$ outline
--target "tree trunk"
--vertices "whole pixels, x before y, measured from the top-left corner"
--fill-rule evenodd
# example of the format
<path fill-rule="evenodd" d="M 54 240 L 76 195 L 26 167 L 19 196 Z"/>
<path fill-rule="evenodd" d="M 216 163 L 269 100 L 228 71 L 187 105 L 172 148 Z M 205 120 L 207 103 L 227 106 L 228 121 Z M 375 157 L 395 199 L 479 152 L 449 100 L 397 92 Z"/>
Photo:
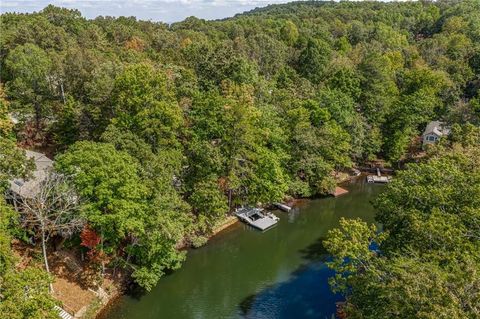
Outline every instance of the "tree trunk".
<path fill-rule="evenodd" d="M 103 280 L 105 273 L 105 265 L 103 255 L 102 258 L 101 263 L 102 269 L 102 274 L 101 272 L 102 277 L 102 281 Z M 103 253 L 103 247 L 104 249 L 103 244 L 104 246 L 103 237 L 103 231 L 102 229 L 101 236 L 101 245 L 102 255 Z"/>
<path fill-rule="evenodd" d="M 42 238 L 42 249 L 45 266 L 47 273 L 51 274 L 50 273 L 49 265 L 48 263 L 46 247 L 46 240 L 45 229 L 43 225 L 41 226 Z M 50 292 L 54 292 L 52 283 L 50 283 L 49 286 Z"/>
<path fill-rule="evenodd" d="M 35 117 L 35 125 L 37 130 L 39 130 L 40 126 L 41 114 L 41 107 L 39 102 L 38 101 L 37 97 L 35 97 L 34 107 Z"/>
<path fill-rule="evenodd" d="M 66 100 L 64 91 L 63 82 L 63 80 L 60 85 L 61 89 L 62 100 L 63 100 L 64 105 L 66 104 Z"/>

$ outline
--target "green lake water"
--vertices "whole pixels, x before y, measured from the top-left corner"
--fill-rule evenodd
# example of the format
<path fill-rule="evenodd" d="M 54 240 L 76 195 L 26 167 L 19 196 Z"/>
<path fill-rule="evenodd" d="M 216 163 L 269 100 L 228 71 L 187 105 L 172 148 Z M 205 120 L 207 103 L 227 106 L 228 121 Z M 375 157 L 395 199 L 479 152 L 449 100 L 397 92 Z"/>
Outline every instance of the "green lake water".
<path fill-rule="evenodd" d="M 335 311 L 335 302 L 343 298 L 331 293 L 327 282 L 332 273 L 323 262 L 328 258 L 321 244 L 327 231 L 337 226 L 341 217 L 352 218 L 359 217 L 370 223 L 374 221 L 374 210 L 370 202 L 381 190 L 383 186 L 368 184 L 360 181 L 351 183 L 345 187 L 351 192 L 338 198 L 324 198 L 300 202 L 294 213 L 273 212 L 281 218 L 277 226 L 263 233 L 241 223 L 234 225 L 213 238 L 202 248 L 189 251 L 187 259 L 182 268 L 162 278 L 157 286 L 151 292 L 140 295 L 126 295 L 100 317 L 103 319 L 180 319 L 253 318 L 257 319 L 290 318 L 331 318 Z"/>

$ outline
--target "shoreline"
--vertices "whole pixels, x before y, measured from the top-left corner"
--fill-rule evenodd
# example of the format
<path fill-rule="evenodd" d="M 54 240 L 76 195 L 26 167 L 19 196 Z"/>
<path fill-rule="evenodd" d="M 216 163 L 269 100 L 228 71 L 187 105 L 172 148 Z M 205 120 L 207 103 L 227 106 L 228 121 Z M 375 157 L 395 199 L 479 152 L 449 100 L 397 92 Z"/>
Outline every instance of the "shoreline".
<path fill-rule="evenodd" d="M 127 285 L 125 283 L 117 287 L 116 291 L 105 300 L 101 302 L 101 306 L 90 316 L 84 319 L 105 319 L 108 317 L 105 317 L 109 309 L 117 303 L 125 293 L 127 289 Z M 222 232 L 239 223 L 239 219 L 235 216 L 229 215 L 224 218 L 214 229 L 208 237 L 207 242 L 203 246 L 207 245 L 209 241 L 218 235 Z M 191 247 L 182 247 L 178 249 L 198 249 Z"/>
<path fill-rule="evenodd" d="M 212 232 L 212 234 L 208 236 L 208 241 L 223 231 L 238 223 L 240 221 L 239 220 L 236 216 L 232 215 L 229 215 L 225 217 L 220 224 L 216 226 Z"/>
<path fill-rule="evenodd" d="M 200 247 L 208 245 L 209 241 L 236 225 L 241 221 L 234 215 L 227 215 L 223 220 L 216 225 L 211 234 L 209 234 L 208 238 L 205 244 Z M 122 289 L 118 289 L 115 294 L 110 297 L 105 304 L 96 311 L 95 316 L 90 318 L 99 319 L 107 319 L 106 315 L 107 315 L 108 310 L 118 302 L 125 293 L 126 289 L 125 284 Z M 342 178 L 337 179 L 337 185 L 347 186 L 349 182 L 365 177 L 365 173 L 361 173 L 363 174 L 357 176 L 353 176 L 348 174 L 341 176 Z M 289 204 L 294 205 L 311 199 L 314 197 L 307 198 L 303 198 L 292 198 L 288 200 Z M 198 249 L 191 247 L 183 246 L 178 249 Z"/>

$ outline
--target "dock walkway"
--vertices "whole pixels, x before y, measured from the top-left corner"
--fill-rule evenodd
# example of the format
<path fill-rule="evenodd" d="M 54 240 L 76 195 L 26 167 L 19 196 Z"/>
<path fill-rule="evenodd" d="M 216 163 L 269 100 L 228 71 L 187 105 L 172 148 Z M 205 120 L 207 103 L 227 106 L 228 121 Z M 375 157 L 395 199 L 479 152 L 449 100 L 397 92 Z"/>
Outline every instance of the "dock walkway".
<path fill-rule="evenodd" d="M 292 209 L 292 207 L 282 203 L 277 202 L 273 204 L 275 205 L 274 206 L 281 210 L 285 211 L 286 212 L 290 212 Z"/>

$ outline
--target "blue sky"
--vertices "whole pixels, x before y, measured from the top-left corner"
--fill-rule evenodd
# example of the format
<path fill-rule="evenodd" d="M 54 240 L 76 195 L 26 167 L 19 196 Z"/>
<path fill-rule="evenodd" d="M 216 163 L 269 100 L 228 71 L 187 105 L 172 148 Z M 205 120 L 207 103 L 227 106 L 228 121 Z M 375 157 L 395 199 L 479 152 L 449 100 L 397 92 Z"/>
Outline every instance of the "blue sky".
<path fill-rule="evenodd" d="M 206 19 L 216 19 L 228 17 L 258 7 L 262 7 L 269 4 L 290 2 L 287 0 L 178 0 L 131 0 L 127 1 L 115 0 L 0 0 L 0 8 L 2 13 L 7 12 L 30 12 L 39 11 L 49 4 L 69 8 L 75 8 L 80 10 L 83 16 L 89 18 L 93 18 L 100 15 L 107 16 L 135 16 L 139 19 L 168 22 L 169 23 L 183 20 L 189 16 L 194 16 Z"/>

